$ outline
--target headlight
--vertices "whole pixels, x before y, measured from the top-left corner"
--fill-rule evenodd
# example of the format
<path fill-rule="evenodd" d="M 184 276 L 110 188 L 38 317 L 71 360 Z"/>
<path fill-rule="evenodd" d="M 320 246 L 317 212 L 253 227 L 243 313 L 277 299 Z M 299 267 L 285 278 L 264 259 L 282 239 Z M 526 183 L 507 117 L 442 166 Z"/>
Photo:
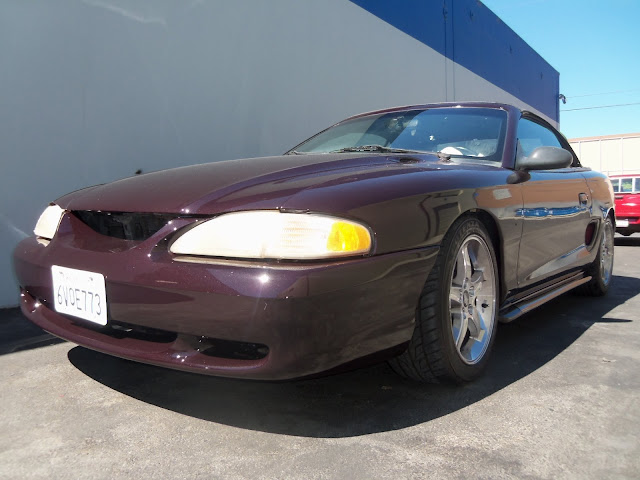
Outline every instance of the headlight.
<path fill-rule="evenodd" d="M 47 207 L 40 216 L 34 230 L 36 236 L 47 239 L 52 239 L 58 228 L 61 219 L 65 212 L 65 210 L 54 204 Z"/>
<path fill-rule="evenodd" d="M 275 211 L 256 211 L 225 214 L 196 226 L 179 237 L 170 247 L 171 253 L 179 254 L 239 258 L 304 259 L 318 259 L 365 254 L 371 250 L 371 236 L 368 229 L 361 224 L 346 220 L 322 215 L 310 214 L 282 213 Z"/>

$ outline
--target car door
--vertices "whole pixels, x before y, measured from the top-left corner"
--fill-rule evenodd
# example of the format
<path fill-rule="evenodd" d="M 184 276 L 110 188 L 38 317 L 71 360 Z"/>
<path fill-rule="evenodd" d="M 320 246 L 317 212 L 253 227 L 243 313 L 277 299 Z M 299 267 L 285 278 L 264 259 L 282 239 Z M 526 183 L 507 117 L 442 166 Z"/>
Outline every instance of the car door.
<path fill-rule="evenodd" d="M 549 277 L 563 272 L 580 263 L 580 259 L 587 255 L 585 247 L 585 233 L 591 218 L 591 200 L 587 183 L 582 173 L 586 170 L 580 166 L 574 154 L 574 165 L 564 168 L 528 171 L 530 178 L 522 184 L 523 208 L 521 214 L 523 221 L 523 227 L 518 260 L 518 284 L 520 289 L 544 280 Z M 525 115 L 519 120 L 516 166 L 519 158 L 528 156 L 538 146 L 551 146 L 571 150 L 566 141 L 548 125 L 536 117 L 529 117 Z"/>

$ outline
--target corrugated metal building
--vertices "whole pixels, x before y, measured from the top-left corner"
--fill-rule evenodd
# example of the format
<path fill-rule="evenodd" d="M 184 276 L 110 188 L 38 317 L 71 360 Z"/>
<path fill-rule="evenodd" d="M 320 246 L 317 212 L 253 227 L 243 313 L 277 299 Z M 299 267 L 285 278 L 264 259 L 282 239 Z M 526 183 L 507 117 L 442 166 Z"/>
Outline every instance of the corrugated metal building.
<path fill-rule="evenodd" d="M 557 125 L 559 73 L 478 0 L 397 1 L 379 0 L 210 0 L 188 1 L 146 0 L 18 0 L 0 2 L 0 61 L 2 68 L 0 111 L 0 307 L 18 304 L 18 290 L 13 278 L 10 256 L 15 244 L 31 232 L 40 213 L 48 203 L 66 192 L 143 172 L 233 158 L 279 154 L 323 128 L 347 116 L 389 106 L 441 101 L 480 100 L 509 102 L 539 113 Z"/>

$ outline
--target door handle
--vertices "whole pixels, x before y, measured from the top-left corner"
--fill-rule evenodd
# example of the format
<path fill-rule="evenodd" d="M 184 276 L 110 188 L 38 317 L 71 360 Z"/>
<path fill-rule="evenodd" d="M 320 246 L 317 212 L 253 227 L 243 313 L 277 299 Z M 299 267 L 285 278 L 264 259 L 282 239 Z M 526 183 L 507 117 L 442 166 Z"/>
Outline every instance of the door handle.
<path fill-rule="evenodd" d="M 588 203 L 588 199 L 589 199 L 588 195 L 584 193 L 580 193 L 579 195 L 579 199 L 580 205 L 587 205 Z"/>

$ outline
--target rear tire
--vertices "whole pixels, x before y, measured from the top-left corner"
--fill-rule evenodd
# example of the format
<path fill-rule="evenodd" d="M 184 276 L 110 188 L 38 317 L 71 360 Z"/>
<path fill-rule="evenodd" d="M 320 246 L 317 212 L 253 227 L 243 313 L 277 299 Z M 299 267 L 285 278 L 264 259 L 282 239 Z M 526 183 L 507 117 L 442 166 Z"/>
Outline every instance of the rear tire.
<path fill-rule="evenodd" d="M 607 292 L 611 283 L 612 277 L 614 257 L 614 229 L 611 217 L 607 217 L 603 224 L 601 238 L 597 256 L 594 261 L 587 270 L 587 274 L 592 276 L 591 280 L 577 289 L 577 293 L 588 296 L 604 296 Z"/>
<path fill-rule="evenodd" d="M 477 218 L 468 216 L 458 219 L 444 237 L 439 254 L 422 291 L 416 311 L 416 326 L 408 347 L 404 353 L 389 362 L 392 368 L 401 375 L 422 382 L 451 381 L 457 383 L 468 382 L 478 377 L 486 366 L 494 342 L 497 323 L 498 295 L 498 272 L 495 252 L 489 235 L 483 224 Z"/>

